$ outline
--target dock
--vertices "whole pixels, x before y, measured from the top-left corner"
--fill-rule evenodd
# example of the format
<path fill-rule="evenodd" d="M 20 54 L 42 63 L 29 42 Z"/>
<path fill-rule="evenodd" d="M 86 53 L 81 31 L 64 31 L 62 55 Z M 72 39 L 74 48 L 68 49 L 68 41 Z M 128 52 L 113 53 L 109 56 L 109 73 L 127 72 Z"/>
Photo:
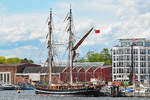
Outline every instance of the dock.
<path fill-rule="evenodd" d="M 125 93 L 125 95 L 123 96 L 128 97 L 146 97 L 150 98 L 150 92 L 140 93 L 136 92 L 138 93 L 132 92 L 130 93 Z"/>

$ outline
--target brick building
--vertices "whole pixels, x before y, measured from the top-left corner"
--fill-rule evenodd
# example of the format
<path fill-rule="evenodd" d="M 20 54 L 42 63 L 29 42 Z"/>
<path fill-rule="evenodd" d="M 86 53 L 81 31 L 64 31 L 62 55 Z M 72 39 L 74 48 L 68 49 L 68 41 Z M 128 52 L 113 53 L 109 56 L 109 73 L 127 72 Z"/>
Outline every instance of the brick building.
<path fill-rule="evenodd" d="M 12 84 L 16 83 L 16 78 L 17 80 L 16 73 L 22 73 L 24 69 L 28 67 L 32 66 L 36 67 L 41 65 L 31 64 L 0 64 L 0 84 L 5 84 L 14 83 Z"/>
<path fill-rule="evenodd" d="M 48 67 L 41 67 L 40 65 L 32 64 L 9 64 L 11 65 L 4 64 L 0 64 L 0 81 L 2 84 L 9 83 L 15 84 L 19 82 L 23 83 L 24 82 L 38 82 L 36 81 L 43 82 L 48 82 L 49 78 L 48 71 Z M 88 65 L 90 64 L 76 64 L 76 65 L 73 69 L 73 82 L 86 82 L 91 80 L 91 78 L 95 78 L 104 80 L 111 81 L 111 66 L 104 66 L 97 64 L 95 65 L 91 63 L 94 66 Z M 52 68 L 52 82 L 55 83 L 69 83 L 70 79 L 70 71 L 69 67 L 60 66 L 56 66 Z M 84 65 L 84 67 L 82 66 Z"/>
<path fill-rule="evenodd" d="M 0 64 L 0 84 L 14 83 L 15 78 L 15 74 L 17 70 L 17 66 L 19 65 L 13 64 Z"/>

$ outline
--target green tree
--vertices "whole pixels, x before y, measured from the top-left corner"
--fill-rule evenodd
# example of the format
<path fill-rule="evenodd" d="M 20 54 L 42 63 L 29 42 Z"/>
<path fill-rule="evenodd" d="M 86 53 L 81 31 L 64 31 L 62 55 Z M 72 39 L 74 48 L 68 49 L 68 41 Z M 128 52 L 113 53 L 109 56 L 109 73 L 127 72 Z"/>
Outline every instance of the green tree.
<path fill-rule="evenodd" d="M 32 60 L 28 60 L 29 63 L 34 63 L 34 61 Z"/>
<path fill-rule="evenodd" d="M 13 58 L 8 58 L 6 61 L 6 63 L 12 64 L 16 64 L 21 62 L 21 60 L 17 57 Z"/>
<path fill-rule="evenodd" d="M 81 62 L 104 62 L 106 66 L 107 65 L 111 65 L 112 63 L 112 50 L 109 51 L 109 49 L 105 48 L 103 49 L 102 49 L 100 53 L 96 53 L 93 51 L 88 51 L 86 55 L 86 58 L 82 58 L 78 61 Z"/>
<path fill-rule="evenodd" d="M 6 63 L 6 58 L 4 56 L 0 56 L 0 64 L 2 64 Z"/>
<path fill-rule="evenodd" d="M 22 59 L 21 58 L 21 63 L 34 63 L 34 61 L 33 60 L 29 60 L 26 58 Z"/>
<path fill-rule="evenodd" d="M 112 56 L 111 51 L 112 53 L 111 49 L 109 52 L 109 49 L 105 48 L 101 50 L 103 51 L 99 52 L 103 55 L 103 62 L 107 65 L 111 65 L 112 63 Z"/>
<path fill-rule="evenodd" d="M 80 62 L 86 62 L 86 58 L 85 60 L 83 56 L 82 58 L 77 61 Z"/>

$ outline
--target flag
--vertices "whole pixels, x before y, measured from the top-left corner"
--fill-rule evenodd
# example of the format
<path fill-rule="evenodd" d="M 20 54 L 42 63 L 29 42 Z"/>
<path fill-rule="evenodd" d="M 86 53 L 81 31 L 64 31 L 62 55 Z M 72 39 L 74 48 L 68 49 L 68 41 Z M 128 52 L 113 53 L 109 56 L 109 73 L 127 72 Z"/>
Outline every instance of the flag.
<path fill-rule="evenodd" d="M 100 30 L 96 29 L 98 30 L 94 30 L 95 32 L 95 34 L 99 34 L 100 32 Z"/>
<path fill-rule="evenodd" d="M 135 41 L 137 39 L 133 38 L 132 37 L 132 41 Z"/>

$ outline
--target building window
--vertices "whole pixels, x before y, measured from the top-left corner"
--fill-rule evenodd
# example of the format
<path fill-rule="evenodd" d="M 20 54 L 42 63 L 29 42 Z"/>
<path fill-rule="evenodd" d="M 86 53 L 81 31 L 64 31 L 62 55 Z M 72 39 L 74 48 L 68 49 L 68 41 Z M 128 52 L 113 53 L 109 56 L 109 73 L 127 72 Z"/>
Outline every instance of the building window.
<path fill-rule="evenodd" d="M 150 62 L 148 62 L 148 67 L 150 67 Z"/>
<path fill-rule="evenodd" d="M 135 71 L 136 74 L 138 74 L 138 68 L 136 68 Z"/>
<path fill-rule="evenodd" d="M 130 54 L 130 49 L 127 49 L 127 54 Z"/>
<path fill-rule="evenodd" d="M 148 61 L 150 61 L 150 56 L 148 56 Z"/>
<path fill-rule="evenodd" d="M 121 60 L 123 60 L 123 56 L 119 56 L 119 60 L 123 61 Z"/>
<path fill-rule="evenodd" d="M 142 61 L 146 61 L 146 56 L 140 56 L 140 60 Z"/>
<path fill-rule="evenodd" d="M 146 50 L 144 49 L 140 49 L 140 54 L 146 54 Z"/>
<path fill-rule="evenodd" d="M 150 47 L 150 42 L 147 42 L 145 43 L 146 47 Z"/>
<path fill-rule="evenodd" d="M 138 61 L 138 56 L 134 56 L 134 61 Z"/>
<path fill-rule="evenodd" d="M 0 72 L 0 84 L 3 84 L 10 83 L 11 77 L 10 76 L 10 72 Z"/>
<path fill-rule="evenodd" d="M 142 67 L 146 67 L 146 63 L 144 62 L 140 62 L 140 66 Z"/>
<path fill-rule="evenodd" d="M 0 85 L 2 83 L 3 79 L 3 74 L 0 74 Z"/>
<path fill-rule="evenodd" d="M 117 57 L 116 55 L 116 61 L 120 60 L 119 59 L 118 55 Z"/>
<path fill-rule="evenodd" d="M 142 74 L 146 74 L 146 69 L 140 69 L 140 73 Z"/>
<path fill-rule="evenodd" d="M 138 54 L 138 49 L 134 49 L 133 53 L 134 51 L 134 54 Z"/>
<path fill-rule="evenodd" d="M 6 83 L 6 73 L 4 73 L 4 83 Z"/>
<path fill-rule="evenodd" d="M 148 54 L 150 54 L 150 50 L 148 50 Z"/>
<path fill-rule="evenodd" d="M 10 77 L 8 72 L 7 74 L 7 82 L 11 81 L 10 80 Z"/>
<path fill-rule="evenodd" d="M 113 50 L 113 55 L 115 55 L 115 50 Z"/>
<path fill-rule="evenodd" d="M 127 72 L 128 74 L 130 71 L 128 67 Z"/>
<path fill-rule="evenodd" d="M 121 42 L 121 46 L 127 46 L 127 42 Z"/>
<path fill-rule="evenodd" d="M 138 67 L 138 62 L 134 62 L 134 67 Z"/>
<path fill-rule="evenodd" d="M 143 46 L 143 42 L 137 42 L 137 46 Z"/>
<path fill-rule="evenodd" d="M 127 67 L 130 67 L 130 64 L 132 63 L 128 62 L 127 63 Z"/>
<path fill-rule="evenodd" d="M 116 75 L 114 75 L 114 79 L 116 79 Z"/>
<path fill-rule="evenodd" d="M 150 67 L 148 70 L 148 73 L 150 73 Z"/>
<path fill-rule="evenodd" d="M 127 60 L 130 60 L 130 56 L 127 56 Z"/>
<path fill-rule="evenodd" d="M 113 63 L 113 67 L 116 67 L 115 64 L 116 63 Z"/>

